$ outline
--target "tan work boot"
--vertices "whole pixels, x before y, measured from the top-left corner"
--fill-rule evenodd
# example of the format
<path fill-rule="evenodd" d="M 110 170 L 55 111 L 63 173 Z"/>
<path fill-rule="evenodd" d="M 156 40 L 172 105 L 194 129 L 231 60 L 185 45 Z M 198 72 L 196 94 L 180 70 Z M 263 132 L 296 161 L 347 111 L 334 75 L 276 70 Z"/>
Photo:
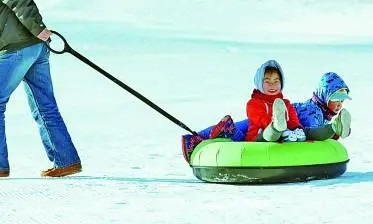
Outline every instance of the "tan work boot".
<path fill-rule="evenodd" d="M 348 137 L 350 133 L 351 117 L 350 113 L 345 109 L 344 108 L 339 112 L 338 116 L 333 119 L 332 124 L 333 131 L 342 138 L 344 138 Z"/>
<path fill-rule="evenodd" d="M 74 164 L 67 167 L 56 168 L 52 168 L 41 172 L 41 176 L 44 177 L 60 177 L 69 175 L 81 172 L 82 171 L 82 167 L 80 163 L 76 164 Z"/>
<path fill-rule="evenodd" d="M 8 177 L 9 175 L 9 170 L 4 170 L 0 171 L 0 177 Z"/>

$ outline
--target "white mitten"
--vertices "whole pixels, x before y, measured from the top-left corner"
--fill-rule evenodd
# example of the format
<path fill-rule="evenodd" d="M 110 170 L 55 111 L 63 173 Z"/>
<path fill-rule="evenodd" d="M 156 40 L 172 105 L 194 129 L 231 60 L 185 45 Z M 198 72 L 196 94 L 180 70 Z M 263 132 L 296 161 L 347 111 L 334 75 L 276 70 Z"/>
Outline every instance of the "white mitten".
<path fill-rule="evenodd" d="M 295 142 L 297 141 L 297 137 L 294 131 L 288 129 L 286 130 L 282 133 L 282 137 L 284 142 Z"/>
<path fill-rule="evenodd" d="M 294 134 L 296 135 L 297 141 L 304 141 L 306 140 L 306 136 L 303 130 L 304 129 L 298 128 L 294 130 Z"/>

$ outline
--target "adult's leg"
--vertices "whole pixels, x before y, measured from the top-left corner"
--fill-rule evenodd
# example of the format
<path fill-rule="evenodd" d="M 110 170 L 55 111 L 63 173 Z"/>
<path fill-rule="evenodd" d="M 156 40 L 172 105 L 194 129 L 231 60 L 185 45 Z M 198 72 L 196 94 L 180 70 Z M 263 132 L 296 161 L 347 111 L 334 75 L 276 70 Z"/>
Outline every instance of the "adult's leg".
<path fill-rule="evenodd" d="M 23 49 L 9 53 L 0 55 L 0 172 L 9 171 L 8 153 L 6 140 L 5 129 L 5 115 L 6 105 L 9 100 L 10 96 L 19 84 L 30 67 L 35 59 L 35 55 L 29 55 L 27 58 L 24 54 L 25 49 Z"/>
<path fill-rule="evenodd" d="M 49 51 L 44 44 L 34 45 L 40 49 L 40 54 L 38 58 L 28 71 L 24 79 L 24 85 L 28 98 L 29 105 L 33 116 L 38 125 L 41 138 L 49 159 L 54 163 L 54 167 L 58 168 L 65 167 L 80 163 L 80 159 L 62 118 L 58 109 L 56 101 L 54 96 L 50 72 L 49 57 Z"/>

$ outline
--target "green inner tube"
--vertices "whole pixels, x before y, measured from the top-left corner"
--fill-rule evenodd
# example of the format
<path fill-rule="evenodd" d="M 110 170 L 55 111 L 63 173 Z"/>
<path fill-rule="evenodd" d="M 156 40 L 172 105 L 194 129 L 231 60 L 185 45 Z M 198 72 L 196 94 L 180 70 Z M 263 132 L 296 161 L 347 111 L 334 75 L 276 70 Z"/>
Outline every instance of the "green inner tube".
<path fill-rule="evenodd" d="M 337 141 L 331 139 L 323 141 L 301 142 L 274 143 L 270 142 L 233 142 L 229 139 L 214 139 L 204 141 L 196 147 L 191 156 L 190 164 L 196 177 L 204 181 L 220 183 L 272 183 L 302 181 L 317 179 L 333 178 L 339 176 L 345 172 L 347 162 L 349 161 L 347 152 L 344 146 Z"/>

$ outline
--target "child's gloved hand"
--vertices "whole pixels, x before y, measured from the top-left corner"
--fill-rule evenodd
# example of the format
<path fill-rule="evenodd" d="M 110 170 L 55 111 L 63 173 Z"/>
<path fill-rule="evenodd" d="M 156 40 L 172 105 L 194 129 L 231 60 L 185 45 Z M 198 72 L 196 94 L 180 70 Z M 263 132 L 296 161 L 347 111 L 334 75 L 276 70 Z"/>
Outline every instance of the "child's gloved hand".
<path fill-rule="evenodd" d="M 297 137 L 294 131 L 288 129 L 286 130 L 282 133 L 282 137 L 284 142 L 295 142 L 297 141 Z"/>
<path fill-rule="evenodd" d="M 304 129 L 298 128 L 294 130 L 294 134 L 296 135 L 297 141 L 304 141 L 306 140 L 306 136 L 303 130 Z"/>
<path fill-rule="evenodd" d="M 284 142 L 294 142 L 298 141 L 301 142 L 306 140 L 306 137 L 304 132 L 303 129 L 299 128 L 292 130 L 287 129 L 287 130 L 283 132 L 282 137 Z"/>

